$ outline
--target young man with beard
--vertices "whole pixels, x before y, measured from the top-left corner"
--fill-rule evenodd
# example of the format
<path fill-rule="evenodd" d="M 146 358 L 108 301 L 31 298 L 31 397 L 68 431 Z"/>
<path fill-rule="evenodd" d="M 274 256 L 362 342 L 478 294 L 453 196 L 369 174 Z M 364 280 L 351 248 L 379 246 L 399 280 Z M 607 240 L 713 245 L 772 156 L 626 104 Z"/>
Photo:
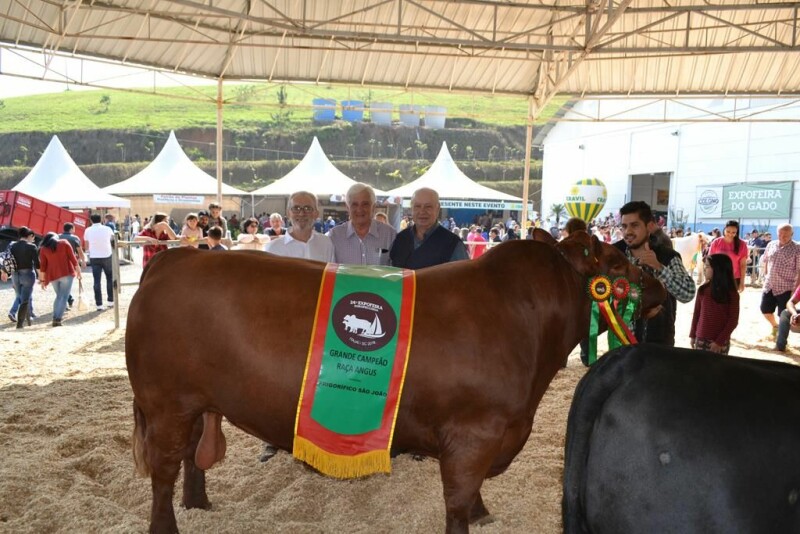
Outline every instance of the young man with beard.
<path fill-rule="evenodd" d="M 668 247 L 658 244 L 653 235 L 658 230 L 650 206 L 642 201 L 634 201 L 626 204 L 620 209 L 621 223 L 624 239 L 612 245 L 623 251 L 631 262 L 657 278 L 664 284 L 668 294 L 659 313 L 649 320 L 640 319 L 636 321 L 634 333 L 638 341 L 674 346 L 677 301 L 685 303 L 691 301 L 695 294 L 695 282 L 683 266 L 680 254 Z"/>

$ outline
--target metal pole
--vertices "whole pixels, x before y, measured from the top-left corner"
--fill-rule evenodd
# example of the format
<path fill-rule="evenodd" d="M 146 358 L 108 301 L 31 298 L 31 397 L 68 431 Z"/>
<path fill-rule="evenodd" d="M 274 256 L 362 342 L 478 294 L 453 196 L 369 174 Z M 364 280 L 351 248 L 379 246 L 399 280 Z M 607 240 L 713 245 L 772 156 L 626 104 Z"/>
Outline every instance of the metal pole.
<path fill-rule="evenodd" d="M 223 102 L 223 78 L 218 78 L 217 98 L 216 102 L 217 106 L 216 142 L 216 167 L 217 189 L 217 203 L 222 204 L 222 200 L 223 152 L 223 114 L 222 110 Z"/>
<path fill-rule="evenodd" d="M 114 317 L 115 329 L 119 329 L 120 325 L 120 316 L 119 311 L 120 303 L 119 299 L 120 291 L 120 264 L 117 239 L 115 235 L 112 239 L 112 276 L 113 282 L 112 282 L 114 297 Z"/>
<path fill-rule="evenodd" d="M 526 233 L 520 236 L 521 240 L 525 238 L 527 234 L 528 208 L 529 183 L 530 169 L 531 148 L 533 136 L 533 124 L 537 111 L 533 96 L 529 98 L 529 108 L 527 120 L 526 133 L 525 161 L 524 165 L 523 188 L 522 198 L 523 200 L 521 220 L 521 228 L 520 233 Z"/>

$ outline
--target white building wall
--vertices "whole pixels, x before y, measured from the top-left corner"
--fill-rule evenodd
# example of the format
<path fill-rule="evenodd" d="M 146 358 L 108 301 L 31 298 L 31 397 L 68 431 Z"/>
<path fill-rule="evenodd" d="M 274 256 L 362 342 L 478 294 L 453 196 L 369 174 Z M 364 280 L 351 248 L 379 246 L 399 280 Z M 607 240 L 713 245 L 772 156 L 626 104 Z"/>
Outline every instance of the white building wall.
<path fill-rule="evenodd" d="M 784 122 L 677 123 L 588 123 L 562 122 L 556 125 L 544 141 L 542 200 L 542 215 L 549 216 L 551 204 L 563 203 L 569 187 L 581 179 L 594 177 L 603 180 L 608 190 L 608 200 L 601 214 L 616 213 L 620 207 L 631 198 L 630 175 L 667 172 L 672 173 L 668 208 L 689 215 L 688 225 L 720 226 L 724 220 L 695 218 L 697 186 L 766 181 L 800 181 L 800 123 Z M 625 118 L 638 118 L 636 108 L 643 106 L 639 100 L 604 102 L 604 114 L 608 115 L 608 107 L 629 108 Z M 593 116 L 596 112 L 596 102 L 579 102 L 567 116 Z M 800 227 L 800 184 L 794 184 L 791 223 Z M 709 107 L 730 112 L 732 104 L 718 99 L 711 101 L 692 101 L 693 107 Z M 800 108 L 781 111 L 781 119 L 794 117 L 800 121 Z M 749 230 L 754 223 L 765 225 L 767 221 L 743 220 L 743 230 Z M 768 222 L 773 227 L 787 221 L 774 219 Z M 774 111 L 761 118 L 777 117 Z"/>

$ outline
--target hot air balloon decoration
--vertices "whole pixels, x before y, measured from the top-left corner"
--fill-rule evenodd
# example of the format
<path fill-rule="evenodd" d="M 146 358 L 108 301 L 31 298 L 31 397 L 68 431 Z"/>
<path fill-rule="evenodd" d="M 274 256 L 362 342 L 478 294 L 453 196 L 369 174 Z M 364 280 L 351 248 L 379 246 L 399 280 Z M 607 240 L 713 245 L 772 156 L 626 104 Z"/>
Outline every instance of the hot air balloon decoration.
<path fill-rule="evenodd" d="M 566 210 L 571 217 L 577 217 L 587 222 L 589 222 L 598 216 L 605 204 L 607 197 L 607 189 L 603 182 L 595 178 L 584 179 L 579 181 L 571 187 L 566 197 Z"/>

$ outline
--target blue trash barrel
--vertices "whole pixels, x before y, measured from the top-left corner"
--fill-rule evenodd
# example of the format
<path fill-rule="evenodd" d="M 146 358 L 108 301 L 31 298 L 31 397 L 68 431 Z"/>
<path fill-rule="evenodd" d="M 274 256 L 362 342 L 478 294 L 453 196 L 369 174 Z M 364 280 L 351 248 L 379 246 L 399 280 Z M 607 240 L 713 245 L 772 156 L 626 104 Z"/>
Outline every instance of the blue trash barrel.
<path fill-rule="evenodd" d="M 357 100 L 350 100 L 346 101 L 341 101 L 342 115 L 343 120 L 351 122 L 359 122 L 363 121 L 364 109 L 364 102 Z"/>
<path fill-rule="evenodd" d="M 317 98 L 312 100 L 313 116 L 313 120 L 319 122 L 331 122 L 335 120 L 336 101 L 332 99 Z"/>

